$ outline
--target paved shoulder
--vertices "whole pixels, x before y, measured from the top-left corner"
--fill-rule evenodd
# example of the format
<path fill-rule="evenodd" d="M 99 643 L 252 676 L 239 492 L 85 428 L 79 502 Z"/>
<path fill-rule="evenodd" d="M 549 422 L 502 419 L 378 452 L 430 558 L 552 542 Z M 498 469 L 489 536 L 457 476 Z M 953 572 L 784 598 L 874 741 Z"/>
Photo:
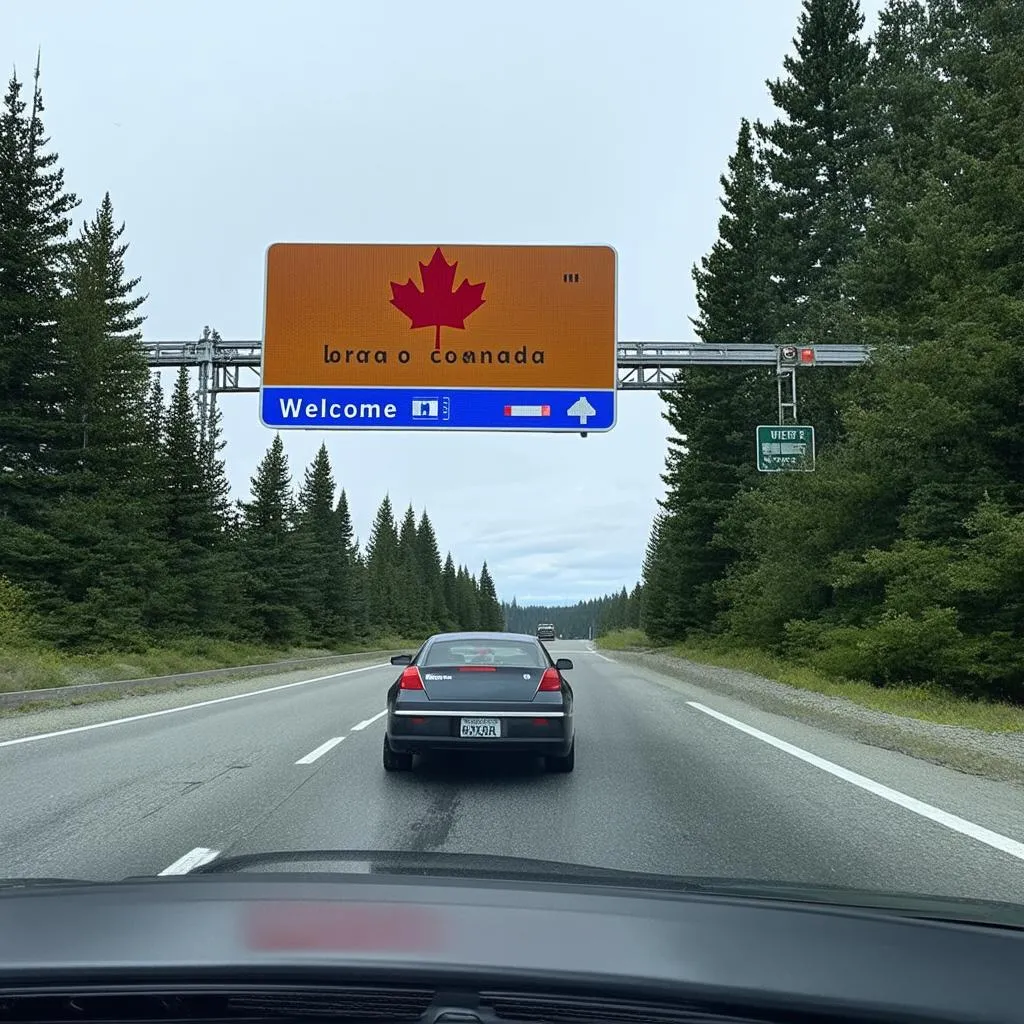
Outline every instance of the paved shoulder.
<path fill-rule="evenodd" d="M 363 660 L 322 667 L 315 670 L 307 669 L 221 682 L 195 684 L 154 692 L 90 700 L 56 707 L 36 708 L 30 706 L 25 710 L 0 713 L 0 747 L 25 737 L 49 735 L 63 731 L 147 716 L 163 715 L 178 710 L 255 697 L 261 694 L 333 680 L 346 674 L 354 675 L 384 664 L 378 655 Z"/>

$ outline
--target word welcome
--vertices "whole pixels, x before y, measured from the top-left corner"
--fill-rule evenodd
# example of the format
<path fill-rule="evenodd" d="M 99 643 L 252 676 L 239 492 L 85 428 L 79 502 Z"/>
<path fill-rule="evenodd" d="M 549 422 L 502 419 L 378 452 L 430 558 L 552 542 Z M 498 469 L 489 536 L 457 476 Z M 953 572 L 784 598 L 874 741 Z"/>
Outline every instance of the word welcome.
<path fill-rule="evenodd" d="M 392 403 L 364 402 L 360 403 L 350 402 L 346 403 L 332 402 L 325 398 L 315 401 L 305 401 L 300 398 L 279 398 L 282 419 L 295 420 L 301 419 L 312 420 L 359 421 L 394 420 L 397 415 L 397 406 Z"/>

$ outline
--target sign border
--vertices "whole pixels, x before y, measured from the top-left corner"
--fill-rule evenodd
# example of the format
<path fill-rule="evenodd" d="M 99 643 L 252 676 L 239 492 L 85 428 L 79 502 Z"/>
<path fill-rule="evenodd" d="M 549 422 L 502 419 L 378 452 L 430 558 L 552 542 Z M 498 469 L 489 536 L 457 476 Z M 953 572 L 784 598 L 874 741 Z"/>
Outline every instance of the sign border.
<path fill-rule="evenodd" d="M 814 426 L 809 424 L 758 424 L 755 428 L 755 463 L 758 473 L 809 472 L 814 472 L 816 465 L 816 432 Z M 811 430 L 811 465 L 809 469 L 794 469 L 790 468 L 770 469 L 762 469 L 758 446 L 758 434 L 761 429 L 779 429 L 782 428 L 793 428 Z"/>
<path fill-rule="evenodd" d="M 571 243 L 565 242 L 396 242 L 330 242 L 288 241 L 269 243 L 265 249 L 260 362 L 260 386 L 257 393 L 259 422 L 264 428 L 272 430 L 336 432 L 373 431 L 381 433 L 413 432 L 458 433 L 494 433 L 499 434 L 528 433 L 567 434 L 607 433 L 614 429 L 618 421 L 619 264 L 618 247 L 606 242 Z M 338 386 L 368 390 L 381 387 L 396 391 L 423 390 L 426 386 L 437 392 L 452 395 L 469 390 L 505 391 L 598 392 L 612 395 L 612 421 L 608 426 L 591 428 L 582 426 L 561 428 L 516 426 L 464 427 L 425 426 L 421 427 L 369 425 L 365 426 L 285 425 L 268 424 L 263 420 L 264 365 L 266 354 L 267 287 L 270 252 L 275 245 L 290 246 L 401 246 L 430 248 L 461 247 L 496 248 L 606 248 L 611 250 L 614 260 L 612 388 L 521 388 L 439 387 L 431 385 L 342 385 Z M 270 387 L 313 387 L 317 385 L 270 385 Z"/>

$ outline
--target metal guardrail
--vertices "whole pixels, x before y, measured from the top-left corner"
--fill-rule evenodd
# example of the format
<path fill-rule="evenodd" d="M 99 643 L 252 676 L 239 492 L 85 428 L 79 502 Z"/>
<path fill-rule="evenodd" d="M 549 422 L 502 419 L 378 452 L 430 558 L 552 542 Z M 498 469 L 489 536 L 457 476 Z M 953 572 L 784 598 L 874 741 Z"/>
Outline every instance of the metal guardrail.
<path fill-rule="evenodd" d="M 191 681 L 212 680 L 233 675 L 259 676 L 321 665 L 374 659 L 400 653 L 408 653 L 408 649 L 395 649 L 384 651 L 372 651 L 314 657 L 253 665 L 244 665 L 128 680 L 121 680 L 26 690 L 0 692 L 0 707 L 11 707 L 47 701 L 67 701 L 79 696 L 138 688 L 156 689 L 174 687 Z"/>

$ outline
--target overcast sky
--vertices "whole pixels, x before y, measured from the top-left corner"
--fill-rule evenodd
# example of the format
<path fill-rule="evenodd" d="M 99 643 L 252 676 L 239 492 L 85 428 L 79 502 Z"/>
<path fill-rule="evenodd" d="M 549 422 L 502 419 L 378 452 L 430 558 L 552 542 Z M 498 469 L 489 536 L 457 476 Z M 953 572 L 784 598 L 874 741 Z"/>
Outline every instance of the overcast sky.
<path fill-rule="evenodd" d="M 208 323 L 228 339 L 256 339 L 262 332 L 265 249 L 275 241 L 466 243 L 609 243 L 619 251 L 619 337 L 630 340 L 691 340 L 695 304 L 690 268 L 715 240 L 720 176 L 734 145 L 740 118 L 772 117 L 765 79 L 778 76 L 797 24 L 800 0 L 514 0 L 382 0 L 203 0 L 124 2 L 49 0 L 39 5 L 4 3 L 1 56 L 26 79 L 41 47 L 46 126 L 85 218 L 109 190 L 129 244 L 128 265 L 147 291 L 147 338 L 194 339 Z M 656 393 L 624 392 L 613 432 L 590 436 L 285 432 L 284 438 L 295 480 L 324 440 L 362 539 L 385 491 L 397 507 L 428 508 L 442 547 L 477 571 L 486 558 L 502 599 L 575 601 L 635 583 L 661 486 L 666 431 Z M 256 395 L 223 396 L 228 473 L 239 498 L 273 435 L 259 423 Z M 880 0 L 863 4 L 872 29 Z"/>

